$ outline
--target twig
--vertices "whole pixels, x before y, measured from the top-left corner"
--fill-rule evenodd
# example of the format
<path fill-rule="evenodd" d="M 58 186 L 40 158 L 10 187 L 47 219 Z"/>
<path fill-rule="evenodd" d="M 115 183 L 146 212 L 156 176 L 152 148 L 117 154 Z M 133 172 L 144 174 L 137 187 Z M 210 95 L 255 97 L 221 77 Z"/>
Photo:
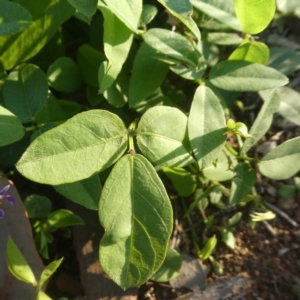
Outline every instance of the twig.
<path fill-rule="evenodd" d="M 296 227 L 298 227 L 298 223 L 293 220 L 285 213 L 280 209 L 274 205 L 266 201 L 263 201 L 264 205 L 268 207 L 270 209 L 276 213 L 284 219 L 293 226 Z"/>
<path fill-rule="evenodd" d="M 270 233 L 275 237 L 277 234 L 276 232 L 270 224 L 266 221 L 262 221 L 263 224 Z"/>

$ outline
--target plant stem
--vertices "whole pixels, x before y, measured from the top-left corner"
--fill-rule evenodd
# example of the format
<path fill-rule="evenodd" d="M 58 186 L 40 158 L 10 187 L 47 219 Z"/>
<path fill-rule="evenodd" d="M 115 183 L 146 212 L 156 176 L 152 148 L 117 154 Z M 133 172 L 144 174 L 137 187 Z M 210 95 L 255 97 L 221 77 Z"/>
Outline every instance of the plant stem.
<path fill-rule="evenodd" d="M 136 128 L 139 118 L 136 118 L 130 125 L 128 129 L 128 133 L 129 147 L 129 151 L 127 152 L 134 153 L 135 153 L 134 144 L 134 140 L 133 138 L 136 134 Z"/>
<path fill-rule="evenodd" d="M 6 178 L 14 174 L 16 172 L 13 170 L 10 171 L 2 175 L 0 175 L 0 179 Z"/>

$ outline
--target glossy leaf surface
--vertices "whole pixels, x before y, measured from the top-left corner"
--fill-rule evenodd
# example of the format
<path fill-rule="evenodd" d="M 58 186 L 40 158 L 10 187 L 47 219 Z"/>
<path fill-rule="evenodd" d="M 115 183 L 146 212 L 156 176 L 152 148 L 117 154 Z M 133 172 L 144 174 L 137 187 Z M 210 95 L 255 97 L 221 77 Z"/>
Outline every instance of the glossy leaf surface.
<path fill-rule="evenodd" d="M 217 87 L 225 90 L 236 91 L 258 91 L 277 87 L 282 86 L 288 83 L 288 78 L 281 73 L 271 68 L 264 66 L 260 64 L 243 61 L 224 61 L 219 63 L 211 69 L 210 75 L 209 79 L 211 83 Z"/>
<path fill-rule="evenodd" d="M 54 231 L 59 228 L 77 225 L 84 225 L 84 221 L 78 216 L 72 212 L 68 210 L 64 209 L 59 209 L 49 214 L 48 218 L 47 219 L 47 230 Z"/>
<path fill-rule="evenodd" d="M 197 25 L 191 17 L 193 13 L 193 8 L 189 0 L 180 0 L 182 1 L 174 0 L 158 0 L 169 12 L 180 20 L 188 27 L 198 40 L 202 39 L 201 38 L 201 35 L 199 29 Z"/>
<path fill-rule="evenodd" d="M 1 6 L 0 15 L 0 36 L 3 36 L 12 35 L 21 31 L 28 27 L 32 22 L 32 17 L 28 11 L 20 5 L 19 4 L 4 0 L 0 0 L 0 8 Z"/>
<path fill-rule="evenodd" d="M 243 32 L 250 34 L 257 34 L 264 30 L 269 24 L 273 18 L 276 10 L 276 5 L 275 0 L 234 0 L 234 4 L 236 13 L 238 18 L 241 23 L 243 28 Z"/>
<path fill-rule="evenodd" d="M 297 162 L 299 161 L 300 157 L 300 136 L 289 140 L 283 143 L 265 155 L 260 162 L 258 166 L 261 173 L 265 176 L 272 179 L 278 180 L 282 180 L 290 178 L 294 175 L 300 170 L 300 166 Z"/>
<path fill-rule="evenodd" d="M 188 130 L 190 142 L 194 153 L 198 161 L 200 169 L 207 167 L 217 158 L 226 140 L 226 125 L 224 113 L 221 105 L 218 99 L 208 87 L 202 86 L 197 88 L 192 104 L 188 122 Z"/>
<path fill-rule="evenodd" d="M 48 86 L 46 77 L 43 71 L 36 66 L 31 64 L 23 64 L 14 69 L 9 75 L 3 87 L 3 92 L 5 103 L 7 108 L 12 112 L 24 123 L 32 121 L 37 114 L 42 108 L 47 98 L 48 90 Z"/>
<path fill-rule="evenodd" d="M 61 194 L 67 198 L 89 209 L 98 210 L 98 208 L 102 187 L 99 178 L 98 174 L 89 178 L 76 182 L 59 185 L 53 187 Z"/>
<path fill-rule="evenodd" d="M 194 161 L 192 157 L 186 149 L 187 137 L 187 117 L 179 110 L 175 108 L 164 106 L 157 106 L 149 109 L 142 117 L 138 125 L 137 132 L 137 142 L 140 149 L 145 156 L 154 164 L 166 166 L 184 166 Z"/>
<path fill-rule="evenodd" d="M 125 156 L 117 162 L 110 174 L 104 186 L 100 201 L 99 210 L 100 221 L 106 232 L 100 243 L 100 259 L 101 265 L 106 273 L 119 285 L 124 289 L 126 289 L 131 286 L 137 286 L 146 282 L 161 265 L 165 258 L 168 247 L 169 240 L 173 226 L 173 218 L 171 205 L 163 185 L 149 161 L 141 155 L 136 154 L 132 155 L 130 154 Z"/>
<path fill-rule="evenodd" d="M 127 144 L 127 136 L 126 129 L 122 121 L 115 115 L 106 111 L 100 110 L 91 110 L 91 111 L 80 113 L 63 124 L 47 132 L 35 139 L 19 161 L 17 165 L 18 170 L 26 177 L 37 182 L 55 185 L 77 181 L 87 178 L 94 174 L 103 170 L 115 162 L 125 151 Z"/>
<path fill-rule="evenodd" d="M 1 106 L 0 107 L 0 133 L 1 131 L 0 140 L 0 146 L 3 146 L 11 144 L 19 140 L 24 136 L 25 132 L 23 126 L 21 122 L 15 115 L 5 108 Z"/>

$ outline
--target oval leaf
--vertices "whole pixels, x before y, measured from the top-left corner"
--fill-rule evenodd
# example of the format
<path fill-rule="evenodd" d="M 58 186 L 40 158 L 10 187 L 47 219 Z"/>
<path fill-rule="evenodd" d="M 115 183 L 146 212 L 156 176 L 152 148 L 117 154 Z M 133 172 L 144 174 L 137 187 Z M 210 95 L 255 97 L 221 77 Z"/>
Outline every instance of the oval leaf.
<path fill-rule="evenodd" d="M 36 280 L 34 275 L 31 269 L 21 252 L 16 245 L 13 240 L 9 237 L 7 242 L 6 253 L 6 258 L 8 267 L 11 273 L 18 279 L 24 282 L 36 285 Z"/>
<path fill-rule="evenodd" d="M 209 78 L 210 82 L 217 87 L 225 90 L 236 91 L 258 91 L 277 87 L 285 85 L 289 82 L 288 78 L 281 73 L 272 68 L 270 68 L 260 64 L 243 61 L 224 61 L 219 63 L 211 69 L 210 77 Z"/>
<path fill-rule="evenodd" d="M 98 0 L 68 0 L 68 2 L 82 14 L 88 18 L 90 18 L 95 14 L 97 7 Z"/>
<path fill-rule="evenodd" d="M 132 73 L 129 86 L 129 103 L 130 107 L 134 107 L 138 104 L 143 100 L 149 96 L 161 85 L 165 78 L 168 71 L 168 65 L 155 58 L 156 51 L 145 43 L 139 48 L 139 49 L 135 57 Z"/>
<path fill-rule="evenodd" d="M 138 145 L 143 154 L 154 164 L 166 166 L 184 166 L 193 162 L 193 159 L 185 147 L 185 143 L 187 142 L 187 117 L 179 110 L 175 108 L 164 106 L 160 106 L 151 108 L 143 115 L 139 123 L 137 131 L 137 139 Z"/>
<path fill-rule="evenodd" d="M 20 5 L 16 3 L 13 3 L 9 1 L 1 0 L 0 3 L 1 8 L 0 13 L 0 36 L 12 35 L 21 31 L 28 27 L 32 22 L 32 17 L 28 11 Z"/>
<path fill-rule="evenodd" d="M 55 189 L 61 194 L 67 198 L 89 209 L 98 210 L 99 203 L 102 187 L 99 178 L 98 174 L 97 174 L 89 178 L 76 182 L 54 186 Z"/>
<path fill-rule="evenodd" d="M 261 1 L 261 0 L 257 1 L 251 0 L 234 0 L 234 4 L 236 13 L 238 18 L 241 23 L 243 28 L 243 32 L 250 34 L 257 34 L 264 30 L 269 24 L 273 18 L 276 10 L 276 5 L 275 0 L 265 0 Z"/>
<path fill-rule="evenodd" d="M 221 105 L 218 99 L 212 91 L 208 87 L 200 86 L 196 91 L 191 108 L 188 123 L 188 129 L 190 142 L 194 153 L 198 161 L 200 169 L 207 167 L 217 158 L 226 140 L 226 125 L 224 113 Z"/>
<path fill-rule="evenodd" d="M 182 261 L 181 255 L 174 249 L 169 247 L 167 253 L 167 254 L 163 263 L 156 273 L 152 275 L 151 280 L 153 280 L 159 282 L 167 282 L 171 280 L 173 278 L 177 277 L 180 273 Z"/>
<path fill-rule="evenodd" d="M 267 45 L 263 43 L 254 41 L 248 41 L 248 39 L 246 39 L 230 56 L 227 60 L 242 60 L 255 63 L 265 64 L 268 62 L 269 56 L 269 49 Z"/>
<path fill-rule="evenodd" d="M 7 108 L 17 116 L 24 123 L 32 121 L 37 114 L 43 107 L 44 103 L 46 102 L 48 91 L 48 86 L 46 77 L 43 71 L 36 66 L 31 64 L 24 64 L 19 66 L 12 71 L 7 78 L 3 87 L 3 94 L 5 102 Z"/>
<path fill-rule="evenodd" d="M 49 85 L 54 89 L 58 91 L 68 93 L 72 92 L 76 90 L 80 87 L 81 83 L 81 79 L 79 69 L 77 65 L 71 58 L 67 57 L 61 57 L 55 61 L 48 69 L 47 74 Z"/>
<path fill-rule="evenodd" d="M 89 177 L 96 173 L 101 171 L 113 164 L 125 151 L 127 144 L 127 131 L 121 119 L 113 114 L 103 110 L 91 110 L 91 111 L 80 113 L 63 124 L 47 132 L 35 139 L 17 164 L 17 168 L 21 174 L 34 181 L 47 184 L 57 185 L 81 180 Z"/>
<path fill-rule="evenodd" d="M 196 67 L 198 64 L 198 56 L 195 50 L 190 42 L 186 38 L 179 34 L 170 30 L 155 28 L 156 29 L 151 29 L 146 32 L 144 36 L 144 39 L 147 44 L 154 49 L 159 52 L 166 55 L 171 58 L 184 62 Z"/>
<path fill-rule="evenodd" d="M 263 157 L 258 166 L 261 173 L 267 177 L 277 180 L 282 180 L 287 179 L 291 177 L 297 173 L 300 169 L 300 165 L 297 163 L 300 159 L 300 137 L 295 138 L 285 142 L 268 153 Z"/>
<path fill-rule="evenodd" d="M 50 214 L 49 215 L 47 219 L 47 226 L 46 231 L 54 231 L 59 228 L 77 225 L 83 225 L 85 224 L 83 220 L 78 216 L 72 212 L 68 210 L 64 209 L 60 209 L 55 211 Z"/>
<path fill-rule="evenodd" d="M 1 131 L 0 140 L 0 146 L 4 146 L 10 144 L 11 144 L 19 140 L 24 136 L 25 132 L 25 131 L 21 122 L 17 117 L 8 110 L 3 107 L 0 104 L 0 133 Z"/>
<path fill-rule="evenodd" d="M 163 185 L 149 161 L 142 156 L 137 155 L 126 155 L 116 163 L 105 184 L 100 201 L 99 212 L 100 221 L 106 232 L 100 243 L 100 259 L 101 265 L 106 273 L 119 285 L 124 289 L 133 286 L 137 286 L 142 284 L 147 281 L 156 270 L 160 267 L 164 260 L 166 255 L 169 240 L 173 226 L 173 218 L 171 205 Z"/>

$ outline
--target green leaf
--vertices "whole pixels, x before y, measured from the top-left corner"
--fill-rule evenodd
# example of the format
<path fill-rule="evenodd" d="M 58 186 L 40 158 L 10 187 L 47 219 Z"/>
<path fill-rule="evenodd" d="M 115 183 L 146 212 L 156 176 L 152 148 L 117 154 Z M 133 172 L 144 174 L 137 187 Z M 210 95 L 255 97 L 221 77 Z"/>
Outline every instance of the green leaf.
<path fill-rule="evenodd" d="M 202 250 L 200 252 L 200 258 L 201 260 L 205 260 L 209 258 L 211 255 L 217 244 L 217 239 L 215 235 L 209 239 Z"/>
<path fill-rule="evenodd" d="M 45 217 L 51 212 L 52 208 L 52 203 L 49 198 L 35 194 L 26 197 L 24 203 L 29 218 L 43 218 Z"/>
<path fill-rule="evenodd" d="M 167 282 L 176 277 L 180 274 L 182 261 L 181 255 L 174 249 L 169 247 L 164 261 L 160 268 L 152 275 L 151 280 L 158 282 Z"/>
<path fill-rule="evenodd" d="M 102 189 L 98 174 L 91 177 L 77 182 L 53 186 L 61 194 L 67 198 L 89 209 L 98 210 L 98 206 Z"/>
<path fill-rule="evenodd" d="M 101 265 L 106 273 L 120 286 L 124 289 L 133 286 L 144 284 L 162 264 L 165 258 L 173 226 L 173 218 L 171 205 L 163 185 L 149 161 L 141 155 L 135 155 L 127 155 L 121 158 L 116 164 L 110 174 L 104 186 L 100 200 L 99 213 L 100 221 L 106 232 L 100 243 L 100 259 Z"/>
<path fill-rule="evenodd" d="M 296 190 L 296 186 L 292 185 L 283 185 L 279 188 L 279 192 L 278 192 L 281 197 L 283 197 L 283 199 L 287 200 L 291 198 L 295 195 Z"/>
<path fill-rule="evenodd" d="M 226 125 L 224 113 L 221 105 L 218 99 L 208 87 L 200 86 L 196 90 L 192 104 L 188 121 L 188 130 L 190 142 L 194 153 L 198 161 L 200 169 L 207 167 L 217 158 L 226 140 Z"/>
<path fill-rule="evenodd" d="M 130 107 L 134 107 L 149 96 L 161 85 L 165 78 L 169 68 L 167 64 L 158 60 L 155 56 L 156 51 L 144 43 L 139 49 L 135 57 L 132 73 L 129 85 L 129 103 Z"/>
<path fill-rule="evenodd" d="M 241 43 L 242 42 L 242 38 L 237 34 L 235 33 L 217 32 L 212 32 L 208 33 L 206 38 L 208 43 L 220 45 L 237 45 Z"/>
<path fill-rule="evenodd" d="M 300 158 L 300 136 L 289 140 L 283 143 L 265 155 L 262 159 L 258 165 L 261 173 L 265 176 L 272 179 L 278 180 L 282 180 L 287 179 L 291 177 L 297 173 L 300 169 L 300 165 L 295 162 L 298 162 Z"/>
<path fill-rule="evenodd" d="M 154 18 L 156 15 L 158 11 L 156 7 L 154 5 L 148 4 L 143 4 L 143 7 L 141 16 L 139 22 L 139 27 L 141 27 L 145 26 L 151 22 Z"/>
<path fill-rule="evenodd" d="M 267 101 L 265 101 L 262 107 L 259 112 L 259 113 L 250 129 L 249 133 L 253 138 L 247 138 L 244 142 L 243 146 L 241 150 L 241 154 L 243 155 L 254 145 L 262 138 L 269 129 L 271 125 L 273 118 L 273 114 L 277 112 L 279 107 L 281 98 L 278 89 L 274 89 Z"/>
<path fill-rule="evenodd" d="M 154 164 L 172 167 L 180 167 L 185 166 L 193 162 L 193 158 L 186 149 L 187 135 L 187 117 L 181 111 L 175 108 L 164 106 L 158 106 L 149 109 L 142 117 L 139 123 L 136 131 L 137 135 L 137 142 L 140 149 L 145 156 Z"/>
<path fill-rule="evenodd" d="M 52 300 L 52 298 L 50 298 L 47 294 L 40 290 L 39 289 L 36 300 Z"/>
<path fill-rule="evenodd" d="M 0 49 L 0 60 L 3 64 L 6 70 L 12 69 L 16 65 L 27 60 L 37 54 L 54 35 L 63 22 L 64 22 L 72 16 L 74 12 L 74 8 L 65 0 L 39 0 L 38 6 L 36 0 L 17 0 L 32 16 L 34 22 L 28 27 L 20 33 L 6 37 L 0 37 L 0 45 L 4 45 Z"/>
<path fill-rule="evenodd" d="M 53 261 L 49 264 L 46 267 L 43 271 L 39 280 L 38 283 L 37 287 L 40 288 L 43 286 L 46 281 L 50 278 L 60 265 L 62 263 L 63 259 L 62 257 L 61 259 Z"/>
<path fill-rule="evenodd" d="M 280 100 L 281 98 L 280 104 L 278 109 L 278 113 L 291 122 L 295 123 L 296 125 L 300 125 L 300 94 L 295 90 L 291 88 L 287 87 L 282 87 L 277 89 L 277 92 L 279 92 Z M 268 101 L 271 96 L 272 90 L 263 90 L 265 91 L 260 91 L 259 94 L 264 101 Z"/>
<path fill-rule="evenodd" d="M 225 243 L 227 246 L 233 250 L 235 249 L 236 241 L 235 237 L 233 233 L 230 229 L 225 229 L 225 227 L 222 231 L 222 239 Z"/>
<path fill-rule="evenodd" d="M 300 69 L 300 53 L 293 49 L 285 47 L 282 47 L 278 48 L 270 48 L 270 57 L 268 62 L 268 66 L 273 68 L 281 72 L 287 76 Z"/>
<path fill-rule="evenodd" d="M 267 45 L 261 42 L 253 41 L 249 41 L 249 39 L 245 39 L 243 43 L 236 49 L 233 52 L 228 59 L 229 60 L 242 60 L 255 63 L 266 64 L 269 58 L 269 49 Z"/>
<path fill-rule="evenodd" d="M 103 99 L 103 95 L 98 94 L 98 89 L 94 87 L 90 86 L 87 86 L 86 93 L 87 99 L 88 101 L 91 105 L 93 107 L 99 104 Z"/>
<path fill-rule="evenodd" d="M 265 0 L 261 1 L 245 0 L 234 0 L 234 4 L 236 13 L 238 18 L 241 23 L 243 28 L 243 32 L 250 34 L 257 34 L 263 31 L 269 24 L 272 20 L 275 14 L 276 9 L 276 5 L 275 0 Z"/>
<path fill-rule="evenodd" d="M 1 8 L 0 13 L 0 36 L 3 36 L 12 35 L 24 30 L 25 29 L 30 25 L 32 24 L 32 17 L 28 11 L 20 5 L 16 3 L 14 3 L 4 0 L 0 0 L 0 4 Z"/>
<path fill-rule="evenodd" d="M 0 133 L 1 131 L 0 140 L 0 146 L 3 146 L 11 144 L 23 138 L 25 131 L 21 122 L 14 114 L 0 105 Z"/>
<path fill-rule="evenodd" d="M 188 27 L 198 40 L 199 40 L 201 39 L 201 35 L 199 29 L 197 25 L 192 18 L 193 10 L 193 8 L 189 1 L 190 0 L 158 0 L 170 13 L 176 17 L 181 21 Z"/>
<path fill-rule="evenodd" d="M 178 167 L 173 168 L 163 167 L 162 169 L 163 171 L 172 182 L 175 188 L 179 195 L 184 196 L 188 196 L 192 194 L 196 188 L 197 185 L 196 180 L 192 175 L 191 173 L 182 168 L 178 168 Z"/>
<path fill-rule="evenodd" d="M 138 33 L 138 27 L 140 18 L 142 11 L 143 1 L 141 0 L 129 0 L 125 1 L 113 0 L 102 0 L 121 21 L 132 31 L 136 33 Z"/>
<path fill-rule="evenodd" d="M 59 105 L 61 106 L 65 113 L 66 117 L 67 118 L 65 119 L 70 118 L 77 114 L 81 111 L 82 107 L 83 106 L 78 103 L 73 101 L 65 100 L 58 100 Z"/>
<path fill-rule="evenodd" d="M 18 248 L 10 236 L 9 236 L 7 241 L 6 250 L 6 258 L 9 271 L 18 279 L 26 283 L 27 283 L 31 284 L 35 286 L 36 284 L 36 280 L 34 275 L 30 267 L 26 261 L 20 250 Z"/>
<path fill-rule="evenodd" d="M 68 0 L 68 2 L 82 14 L 88 18 L 90 18 L 96 13 L 97 5 L 98 0 Z"/>
<path fill-rule="evenodd" d="M 224 61 L 219 63 L 211 69 L 210 75 L 209 79 L 212 84 L 219 88 L 232 91 L 258 91 L 278 87 L 284 85 L 288 83 L 288 78 L 281 73 L 273 69 L 260 64 L 243 61 Z"/>
<path fill-rule="evenodd" d="M 128 92 L 129 84 L 129 79 L 127 75 L 122 72 L 121 72 L 114 83 L 103 93 L 104 97 L 107 101 L 107 102 L 113 106 L 118 108 L 122 107 L 127 103 L 128 99 L 128 95 L 129 91 Z"/>
<path fill-rule="evenodd" d="M 215 19 L 225 24 L 229 27 L 237 31 L 242 31 L 242 28 L 240 23 L 235 14 L 233 3 L 232 1 L 216 0 L 190 0 L 191 4 L 196 8 L 202 11 L 206 14 Z"/>
<path fill-rule="evenodd" d="M 110 87 L 116 79 L 120 72 L 124 63 L 126 60 L 130 50 L 133 38 L 133 35 L 123 22 L 119 20 L 116 16 L 110 9 L 103 5 L 99 6 L 98 7 L 101 11 L 104 17 L 104 51 L 106 56 L 108 60 L 108 64 L 102 64 L 100 67 L 101 73 L 99 70 L 99 80 L 100 88 L 99 93 L 102 93 Z"/>
<path fill-rule="evenodd" d="M 77 225 L 83 225 L 85 224 L 83 220 L 78 216 L 72 212 L 68 210 L 64 209 L 59 209 L 49 214 L 46 222 L 47 226 L 47 231 L 54 231 L 59 228 Z"/>
<path fill-rule="evenodd" d="M 231 169 L 235 167 L 237 165 L 237 161 L 235 157 L 223 148 L 217 159 L 217 163 L 215 164 L 211 164 L 205 168 L 204 167 L 203 172 L 204 176 L 211 180 L 221 181 L 225 181 L 229 180 L 233 178 L 235 174 Z"/>
<path fill-rule="evenodd" d="M 50 86 L 54 89 L 61 92 L 68 93 L 73 92 L 79 88 L 81 84 L 81 79 L 79 69 L 77 65 L 71 58 L 67 57 L 61 57 L 53 62 L 48 69 L 47 74 L 48 81 Z"/>
<path fill-rule="evenodd" d="M 44 72 L 40 70 L 37 66 L 30 64 L 24 64 L 19 66 L 12 71 L 7 78 L 3 87 L 3 94 L 5 102 L 7 108 L 12 112 L 24 123 L 32 121 L 33 119 L 42 108 L 47 99 L 48 89 L 47 80 Z"/>
<path fill-rule="evenodd" d="M 104 54 L 98 51 L 89 45 L 85 44 L 78 48 L 77 56 L 77 60 L 78 64 L 82 77 L 83 81 L 88 85 L 98 88 L 98 69 L 102 62 L 106 60 Z"/>
<path fill-rule="evenodd" d="M 250 193 L 252 188 L 256 182 L 256 174 L 255 170 L 250 167 L 248 163 L 244 163 L 242 164 L 238 164 L 234 169 L 237 175 L 232 181 L 231 186 L 231 190 L 229 202 L 232 205 L 238 204 L 240 202 L 246 197 L 248 193 Z"/>
<path fill-rule="evenodd" d="M 48 131 L 34 140 L 17 164 L 17 168 L 21 174 L 34 181 L 47 184 L 57 185 L 81 180 L 105 169 L 115 162 L 125 151 L 127 144 L 127 131 L 121 119 L 113 114 L 103 110 L 91 110 L 77 115 L 58 127 Z"/>
<path fill-rule="evenodd" d="M 165 29 L 155 28 L 147 31 L 144 35 L 144 41 L 151 47 L 157 51 L 177 61 L 186 63 L 192 66 L 196 67 L 198 64 L 198 55 L 190 42 L 186 38 L 179 34 L 175 32 Z"/>
<path fill-rule="evenodd" d="M 240 212 L 238 212 L 232 216 L 228 221 L 228 226 L 231 227 L 235 225 L 240 220 L 242 216 L 242 213 Z"/>

